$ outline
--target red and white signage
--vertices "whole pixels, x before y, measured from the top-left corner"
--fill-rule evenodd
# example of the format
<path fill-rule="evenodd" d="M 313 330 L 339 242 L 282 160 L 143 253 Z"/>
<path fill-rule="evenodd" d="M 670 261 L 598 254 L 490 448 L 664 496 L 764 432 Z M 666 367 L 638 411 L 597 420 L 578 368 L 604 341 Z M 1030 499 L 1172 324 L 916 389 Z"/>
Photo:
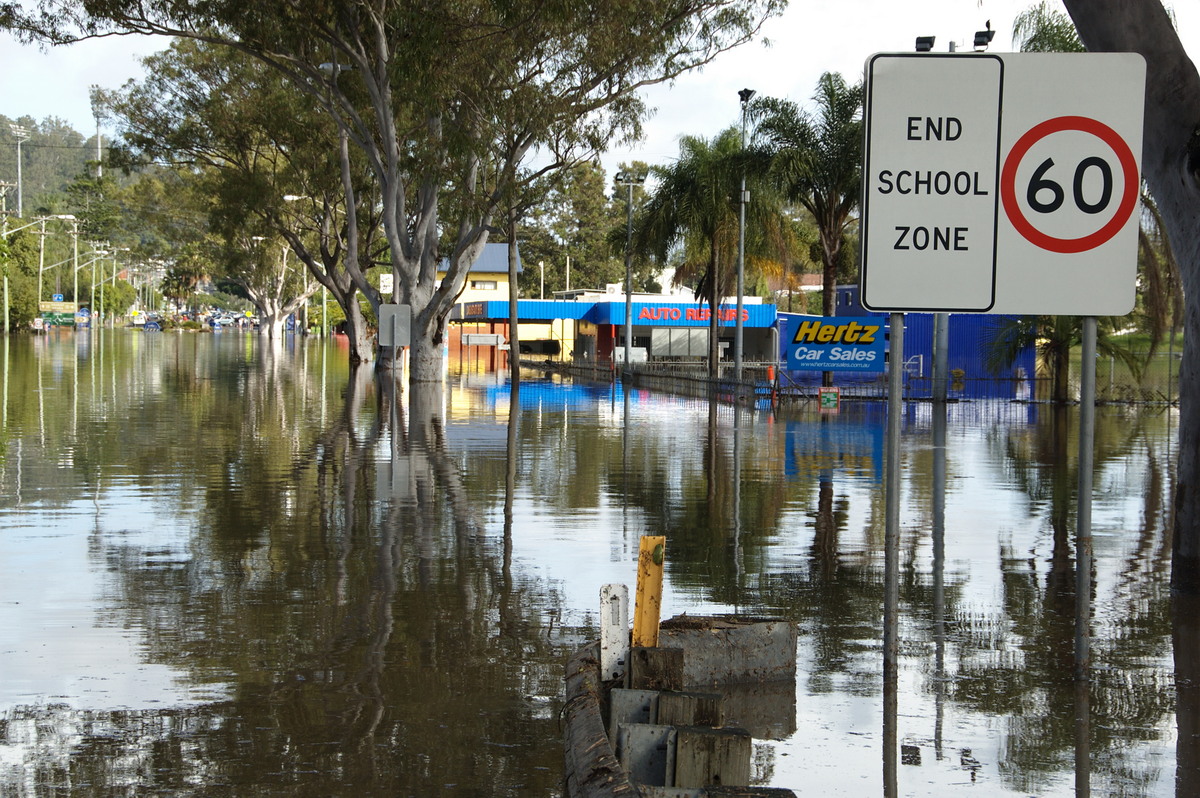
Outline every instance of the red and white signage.
<path fill-rule="evenodd" d="M 1134 305 L 1145 64 L 1137 54 L 905 54 L 874 55 L 867 63 L 866 138 L 862 216 L 862 302 L 871 310 L 1080 315 L 1124 315 Z"/>

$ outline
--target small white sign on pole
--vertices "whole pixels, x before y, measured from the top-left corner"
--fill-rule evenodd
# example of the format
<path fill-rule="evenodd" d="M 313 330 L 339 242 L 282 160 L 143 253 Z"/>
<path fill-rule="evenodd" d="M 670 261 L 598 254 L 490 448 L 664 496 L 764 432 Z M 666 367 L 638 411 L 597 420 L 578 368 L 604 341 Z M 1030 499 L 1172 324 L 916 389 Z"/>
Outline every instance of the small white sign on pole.
<path fill-rule="evenodd" d="M 879 54 L 868 60 L 861 239 L 862 245 L 861 295 L 864 306 L 876 311 L 977 312 L 1062 315 L 1124 315 L 1134 304 L 1145 72 L 1145 60 L 1138 54 L 902 54 Z"/>
<path fill-rule="evenodd" d="M 380 323 L 378 337 L 378 344 L 383 347 L 406 347 L 411 345 L 411 305 L 383 304 L 380 308 Z"/>

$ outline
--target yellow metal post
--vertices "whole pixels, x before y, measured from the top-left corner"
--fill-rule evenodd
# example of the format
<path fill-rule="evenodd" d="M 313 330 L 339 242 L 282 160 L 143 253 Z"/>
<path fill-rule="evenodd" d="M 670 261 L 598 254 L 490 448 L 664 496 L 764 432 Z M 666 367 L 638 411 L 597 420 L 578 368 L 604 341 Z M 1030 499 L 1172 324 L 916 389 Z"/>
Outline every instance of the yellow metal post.
<path fill-rule="evenodd" d="M 640 540 L 634 617 L 632 637 L 632 646 L 657 647 L 659 634 L 659 623 L 662 598 L 663 573 L 665 557 L 665 536 L 642 536 Z"/>

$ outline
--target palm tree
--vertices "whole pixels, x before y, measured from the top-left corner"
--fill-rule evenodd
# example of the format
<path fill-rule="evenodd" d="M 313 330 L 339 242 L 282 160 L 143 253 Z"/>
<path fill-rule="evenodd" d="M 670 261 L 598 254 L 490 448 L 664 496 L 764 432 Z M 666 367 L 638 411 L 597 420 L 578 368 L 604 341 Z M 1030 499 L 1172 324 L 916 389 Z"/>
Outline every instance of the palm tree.
<path fill-rule="evenodd" d="M 209 262 L 196 245 L 188 245 L 168 270 L 163 280 L 161 291 L 168 298 L 173 299 L 178 307 L 182 308 L 184 304 L 193 294 L 197 286 L 208 274 Z"/>
<path fill-rule="evenodd" d="M 765 178 L 770 163 L 764 151 L 743 148 L 739 129 L 732 126 L 710 141 L 703 138 L 686 136 L 680 142 L 680 157 L 671 165 L 650 167 L 656 187 L 638 215 L 634 229 L 634 250 L 664 263 L 675 253 L 683 254 L 675 273 L 675 283 L 693 285 L 698 296 L 710 305 L 708 369 L 713 377 L 718 375 L 720 302 L 733 288 L 738 242 L 738 191 L 744 174 L 753 199 L 747 207 L 746 250 L 750 266 L 788 252 L 791 231 Z"/>
<path fill-rule="evenodd" d="M 1039 369 L 1044 369 L 1050 374 L 1052 384 L 1051 401 L 1060 405 L 1070 401 L 1069 388 L 1069 368 L 1072 348 L 1082 342 L 1082 318 L 1075 316 L 997 316 L 984 341 L 984 365 L 995 375 L 1010 367 L 1020 354 L 1029 347 L 1035 346 Z M 1097 352 L 1103 355 L 1117 358 L 1127 365 L 1135 378 L 1140 374 L 1142 362 L 1129 350 L 1117 343 L 1112 334 L 1117 328 L 1118 319 L 1104 318 L 1097 326 Z"/>
<path fill-rule="evenodd" d="M 819 80 L 815 96 L 816 114 L 809 114 L 787 99 L 763 98 L 752 103 L 750 114 L 757 120 L 756 137 L 767 145 L 772 154 L 772 170 L 787 200 L 800 204 L 811 214 L 819 235 L 824 284 L 822 305 L 824 315 L 835 315 L 837 272 L 844 240 L 860 195 L 861 184 L 863 87 L 861 83 L 849 87 L 839 73 L 824 73 Z"/>

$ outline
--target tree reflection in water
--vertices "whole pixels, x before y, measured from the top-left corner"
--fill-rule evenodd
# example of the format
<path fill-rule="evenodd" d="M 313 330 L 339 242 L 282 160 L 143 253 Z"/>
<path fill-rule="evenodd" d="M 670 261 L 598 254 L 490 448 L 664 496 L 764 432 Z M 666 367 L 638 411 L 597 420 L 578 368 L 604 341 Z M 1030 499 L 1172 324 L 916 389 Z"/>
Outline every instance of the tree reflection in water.
<path fill-rule="evenodd" d="M 127 623 L 145 629 L 145 657 L 227 693 L 227 701 L 180 708 L 107 712 L 52 705 L 19 708 L 4 715 L 0 739 L 20 754 L 18 787 L 4 773 L 4 793 L 37 795 L 66 790 L 71 794 L 320 795 L 551 794 L 559 778 L 553 707 L 559 684 L 561 653 L 545 635 L 525 635 L 518 643 L 495 634 L 498 612 L 509 627 L 537 629 L 554 594 L 535 582 L 513 582 L 498 541 L 487 539 L 467 500 L 437 412 L 441 397 L 411 397 L 409 414 L 387 379 L 377 380 L 369 368 L 354 369 L 347 378 L 342 408 L 311 433 L 296 415 L 300 405 L 286 398 L 296 361 L 269 356 L 269 367 L 239 369 L 214 385 L 215 392 L 238 391 L 247 401 L 228 405 L 189 394 L 179 412 L 204 415 L 198 429 L 208 463 L 198 488 L 204 504 L 187 560 L 163 563 L 150 549 L 126 546 L 120 535 L 100 534 L 95 544 L 122 594 Z"/>
<path fill-rule="evenodd" d="M 644 392 L 529 379 L 516 391 L 494 375 L 452 376 L 447 395 L 398 393 L 368 370 L 349 371 L 333 352 L 293 342 L 272 350 L 243 335 L 120 337 L 13 340 L 0 468 L 0 539 L 9 589 L 58 538 L 76 540 L 98 585 L 80 620 L 125 633 L 142 660 L 119 666 L 138 675 L 148 662 L 178 680 L 178 690 L 103 697 L 113 687 L 71 658 L 70 640 L 45 621 L 68 660 L 47 665 L 76 682 L 35 702 L 10 700 L 0 710 L 0 793 L 18 795 L 556 795 L 561 777 L 557 707 L 564 655 L 592 631 L 595 595 L 602 582 L 629 579 L 638 533 L 666 533 L 672 609 L 730 608 L 789 616 L 801 626 L 800 733 L 755 753 L 758 771 L 782 787 L 856 789 L 878 773 L 883 502 L 877 463 L 883 416 L 868 404 L 829 418 L 801 410 L 773 416 Z M 1087 755 L 1092 794 L 1153 795 L 1177 775 L 1177 797 L 1198 795 L 1195 606 L 1167 594 L 1171 422 L 1150 411 L 1104 409 L 1097 417 L 1093 680 L 1081 697 L 1073 679 L 1075 415 L 963 403 L 950 412 L 940 510 L 928 406 L 906 408 L 901 574 L 900 792 L 949 796 L 971 780 L 990 795 L 1067 795 L 1076 756 Z M 0 643 L 0 655 L 43 644 L 32 625 Z M 1082 741 L 1075 721 L 1084 702 L 1089 710 Z"/>

